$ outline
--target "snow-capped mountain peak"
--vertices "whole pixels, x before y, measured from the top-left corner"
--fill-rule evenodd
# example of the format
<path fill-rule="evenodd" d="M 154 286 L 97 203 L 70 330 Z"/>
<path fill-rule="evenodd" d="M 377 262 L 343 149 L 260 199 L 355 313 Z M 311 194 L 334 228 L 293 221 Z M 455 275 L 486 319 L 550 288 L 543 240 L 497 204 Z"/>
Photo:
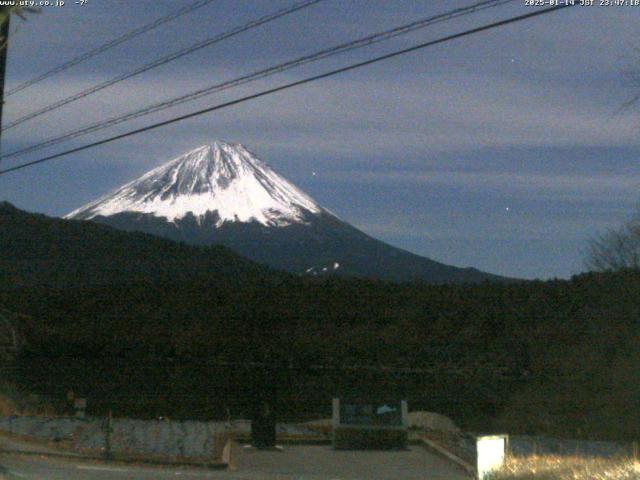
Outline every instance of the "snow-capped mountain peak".
<path fill-rule="evenodd" d="M 277 174 L 240 144 L 217 141 L 193 150 L 152 170 L 135 180 L 93 202 L 70 213 L 65 217 L 85 220 L 100 216 L 108 217 L 119 213 L 130 212 L 149 214 L 175 222 L 190 213 L 199 219 L 209 212 L 217 212 L 219 226 L 226 222 L 256 222 L 268 226 L 283 226 L 295 223 L 303 223 L 307 213 L 318 214 L 325 211 L 316 202 L 285 179 Z"/>

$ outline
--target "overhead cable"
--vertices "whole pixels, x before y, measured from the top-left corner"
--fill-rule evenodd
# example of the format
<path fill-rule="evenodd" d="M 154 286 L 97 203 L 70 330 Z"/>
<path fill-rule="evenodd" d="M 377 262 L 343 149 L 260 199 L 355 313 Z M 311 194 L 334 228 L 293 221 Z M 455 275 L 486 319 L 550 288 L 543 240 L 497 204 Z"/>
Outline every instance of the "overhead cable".
<path fill-rule="evenodd" d="M 234 36 L 318 3 L 325 0 L 304 0 L 293 5 L 264 16 L 202 41 L 157 59 L 134 70 L 123 74 L 83 90 L 9 122 L 1 129 L 3 132 L 16 126 L 76 101 L 98 92 L 116 84 L 173 61 Z"/>
<path fill-rule="evenodd" d="M 562 10 L 579 4 L 568 4 L 546 8 L 495 22 L 413 46 L 323 73 L 285 84 L 236 99 L 153 124 L 101 140 L 70 149 L 65 151 L 1 170 L 0 175 L 19 170 L 66 156 L 125 138 L 136 135 L 191 118 L 226 108 L 302 85 L 350 71 L 436 45 L 532 18 Z"/>
<path fill-rule="evenodd" d="M 29 87 L 39 82 L 66 70 L 121 44 L 191 12 L 217 0 L 199 0 L 150 23 L 130 31 L 95 48 L 71 59 L 39 75 L 21 83 L 15 87 L 5 92 L 5 98 Z"/>
<path fill-rule="evenodd" d="M 491 8 L 515 1 L 516 0 L 488 0 L 433 16 L 429 17 L 328 48 L 280 64 L 256 71 L 246 75 L 206 87 L 199 90 L 148 106 L 126 114 L 113 117 L 81 128 L 5 154 L 0 156 L 0 160 L 20 156 L 107 128 L 151 114 L 225 90 L 249 83 L 307 64 L 349 51 L 361 48 L 421 29 L 431 25 L 474 13 L 484 9 Z"/>

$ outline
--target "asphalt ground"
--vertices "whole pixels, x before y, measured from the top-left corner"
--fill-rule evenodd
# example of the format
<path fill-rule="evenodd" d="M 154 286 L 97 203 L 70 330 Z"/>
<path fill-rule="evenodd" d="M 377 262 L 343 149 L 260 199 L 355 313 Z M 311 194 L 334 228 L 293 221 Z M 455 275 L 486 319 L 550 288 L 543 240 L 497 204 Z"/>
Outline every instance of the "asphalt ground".
<path fill-rule="evenodd" d="M 353 480 L 357 479 L 376 480 L 398 479 L 407 480 L 469 480 L 469 476 L 457 466 L 417 445 L 401 451 L 335 451 L 329 446 L 287 446 L 280 450 L 258 450 L 235 445 L 232 451 L 232 461 L 229 470 L 210 470 L 187 467 L 155 467 L 133 464 L 94 462 L 75 458 L 56 458 L 43 455 L 31 455 L 9 454 L 0 457 L 5 477 L 9 480 L 21 479 L 34 480 L 161 480 L 168 479 L 259 480 Z"/>

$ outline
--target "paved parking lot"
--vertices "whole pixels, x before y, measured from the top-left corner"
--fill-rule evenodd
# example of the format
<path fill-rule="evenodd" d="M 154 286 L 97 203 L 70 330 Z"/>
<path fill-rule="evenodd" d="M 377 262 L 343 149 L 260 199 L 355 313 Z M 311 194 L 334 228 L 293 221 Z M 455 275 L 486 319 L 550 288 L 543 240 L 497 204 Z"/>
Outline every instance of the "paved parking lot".
<path fill-rule="evenodd" d="M 402 451 L 334 451 L 328 446 L 297 446 L 287 447 L 282 451 L 260 451 L 239 446 L 235 449 L 232 469 L 221 471 L 215 471 L 189 468 L 157 467 L 116 463 L 112 464 L 69 458 L 64 459 L 39 456 L 3 455 L 0 460 L 4 471 L 0 471 L 0 478 L 38 480 L 158 480 L 166 478 L 184 478 L 208 480 L 396 480 L 469 480 L 469 476 L 452 464 L 418 446 Z"/>
<path fill-rule="evenodd" d="M 363 479 L 371 480 L 394 479 L 411 480 L 415 479 L 426 480 L 469 480 L 469 476 L 457 466 L 426 450 L 420 446 L 411 446 L 408 450 L 396 451 L 335 451 L 329 446 L 287 446 L 281 451 L 263 451 L 237 446 L 233 453 L 233 462 L 237 472 L 245 474 L 255 474 L 255 478 L 266 478 L 259 475 L 269 475 L 269 478 L 296 479 L 338 479 L 342 480 Z"/>

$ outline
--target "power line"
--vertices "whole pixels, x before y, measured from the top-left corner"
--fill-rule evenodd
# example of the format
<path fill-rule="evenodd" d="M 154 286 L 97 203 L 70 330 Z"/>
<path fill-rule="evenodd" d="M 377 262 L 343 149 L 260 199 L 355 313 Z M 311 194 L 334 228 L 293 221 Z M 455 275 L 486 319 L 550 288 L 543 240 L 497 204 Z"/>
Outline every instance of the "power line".
<path fill-rule="evenodd" d="M 208 87 L 122 115 L 110 118 L 59 136 L 50 138 L 42 142 L 16 150 L 0 156 L 0 160 L 19 156 L 51 146 L 62 142 L 117 125 L 121 123 L 154 113 L 218 92 L 256 81 L 306 64 L 403 35 L 428 26 L 515 1 L 516 0 L 488 0 L 441 14 L 432 16 L 391 29 L 373 34 L 307 55 L 227 81 Z"/>
<path fill-rule="evenodd" d="M 566 4 L 561 6 L 551 7 L 495 22 L 410 47 L 354 64 L 309 77 L 220 104 L 140 128 L 52 155 L 5 169 L 0 170 L 0 175 L 32 166 L 118 140 L 142 133 L 187 119 L 239 104 L 251 100 L 315 81 L 333 76 L 386 60 L 422 49 L 506 25 L 557 11 L 573 6 L 573 4 Z"/>
<path fill-rule="evenodd" d="M 39 82 L 59 73 L 127 41 L 152 30 L 162 25 L 213 2 L 214 0 L 199 0 L 191 4 L 180 9 L 143 26 L 128 32 L 121 36 L 111 40 L 91 50 L 73 58 L 31 79 L 26 81 L 7 91 L 5 97 L 9 96 L 25 89 Z"/>
<path fill-rule="evenodd" d="M 23 123 L 95 93 L 113 85 L 170 62 L 244 32 L 300 10 L 325 0 L 305 0 L 290 7 L 282 9 L 210 38 L 162 57 L 131 72 L 118 76 L 53 103 L 40 109 L 25 115 L 7 124 L 1 131 L 5 131 Z"/>

